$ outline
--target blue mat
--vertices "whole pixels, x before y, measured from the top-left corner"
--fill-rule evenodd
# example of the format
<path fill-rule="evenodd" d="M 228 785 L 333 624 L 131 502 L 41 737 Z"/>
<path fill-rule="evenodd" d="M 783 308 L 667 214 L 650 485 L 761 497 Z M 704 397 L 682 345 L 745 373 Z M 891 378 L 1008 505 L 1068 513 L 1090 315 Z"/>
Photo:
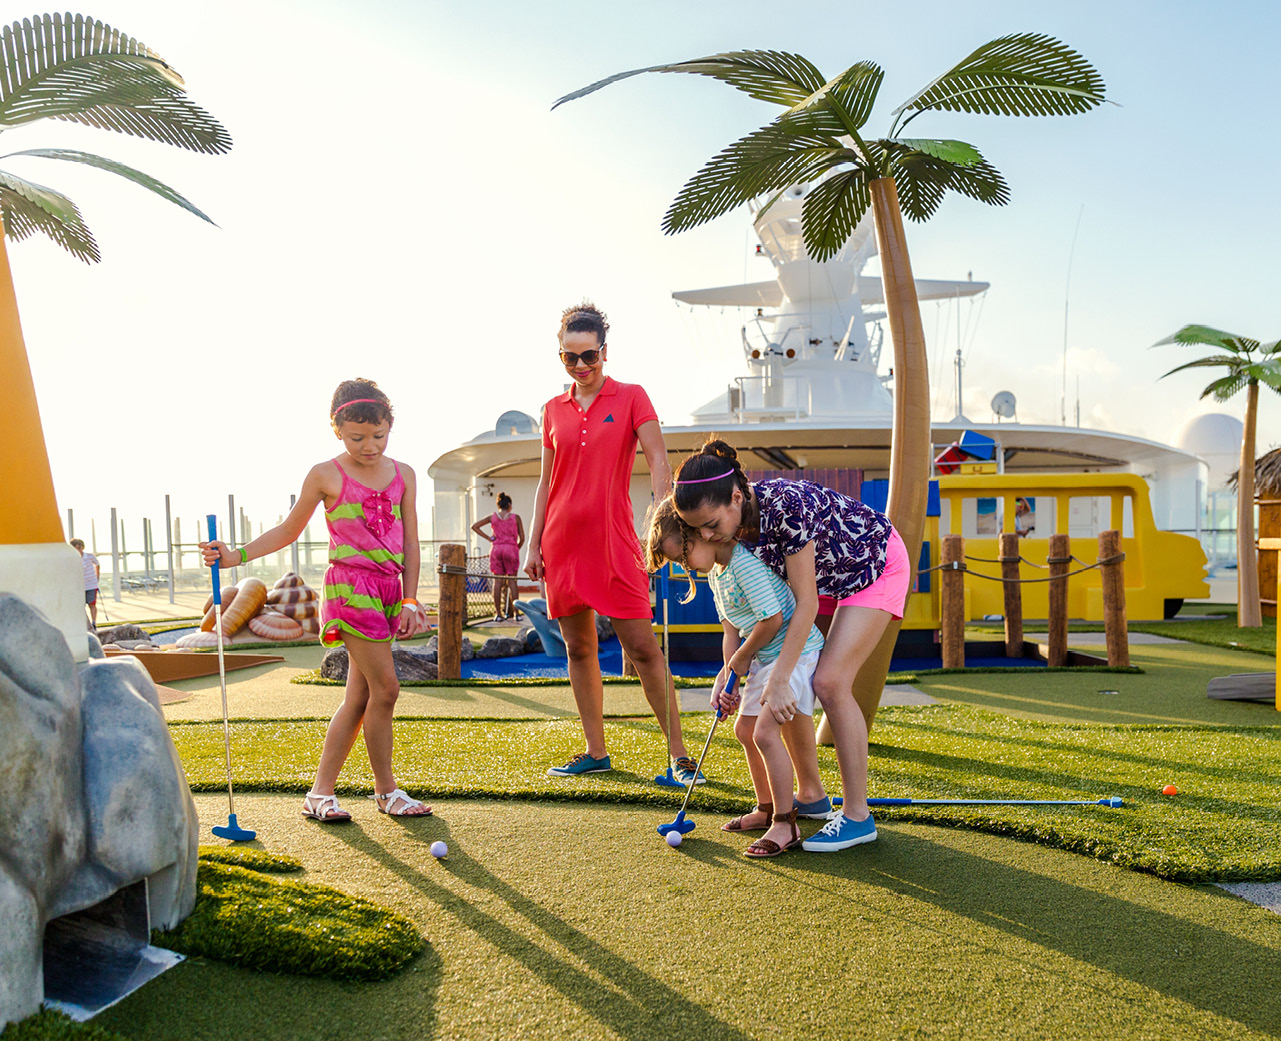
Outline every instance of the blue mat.
<path fill-rule="evenodd" d="M 462 677 L 468 679 L 568 678 L 566 661 L 562 658 L 555 658 L 539 653 L 496 659 L 472 659 L 461 663 Z M 616 636 L 600 645 L 601 674 L 608 676 L 620 676 L 622 672 L 622 650 Z M 673 675 L 687 678 L 714 677 L 719 670 L 719 663 L 709 662 L 672 662 Z"/>

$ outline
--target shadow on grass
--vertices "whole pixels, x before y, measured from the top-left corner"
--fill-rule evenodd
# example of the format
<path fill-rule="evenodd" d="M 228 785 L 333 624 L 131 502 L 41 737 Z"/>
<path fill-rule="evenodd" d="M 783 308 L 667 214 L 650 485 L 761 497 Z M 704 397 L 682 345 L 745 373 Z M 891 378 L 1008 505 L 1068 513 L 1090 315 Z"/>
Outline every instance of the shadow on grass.
<path fill-rule="evenodd" d="M 468 885 L 492 894 L 545 935 L 543 943 L 520 933 L 483 909 L 429 878 L 413 864 L 392 854 L 387 848 L 352 828 L 334 832 L 353 848 L 399 877 L 501 954 L 516 960 L 546 985 L 559 992 L 583 1012 L 623 1038 L 641 1041 L 670 1036 L 673 1024 L 680 1024 L 680 1033 L 704 1041 L 746 1041 L 747 1034 L 716 1017 L 651 974 L 579 931 L 461 852 L 452 852 L 438 864 Z M 573 965 L 558 948 L 563 948 L 603 979 Z M 427 837 L 413 836 L 421 845 L 424 861 L 429 860 Z M 442 837 L 439 818 L 430 840 Z"/>
<path fill-rule="evenodd" d="M 1247 779 L 1262 784 L 1281 786 L 1281 772 L 1260 773 L 1256 772 L 1243 773 L 1238 766 L 1220 767 L 1204 760 L 1196 761 L 1176 760 L 1164 755 L 1158 759 L 1151 755 L 1131 753 L 1115 747 L 1102 752 L 1092 747 L 1030 736 L 986 732 L 972 737 L 983 742 L 1041 749 L 1069 754 L 1105 755 L 1110 760 L 1130 763 L 1157 772 L 1177 770 L 1183 773 L 1237 782 Z M 1211 739 L 1223 736 L 1254 738 L 1266 742 L 1281 743 L 1281 727 L 1221 728 L 1206 729 L 1193 726 L 1178 730 L 1198 730 Z M 921 718 L 898 717 L 886 722 L 888 726 L 935 735 L 953 737 L 968 736 L 954 728 L 930 723 Z M 881 747 L 903 750 L 901 744 Z"/>
<path fill-rule="evenodd" d="M 1276 981 L 1281 978 L 1281 950 L 1100 892 L 974 855 L 897 828 L 863 853 L 803 855 L 787 863 L 844 882 L 854 878 L 1016 937 L 1273 1036 L 1281 1036 L 1281 999 L 1277 997 Z M 970 942 L 982 944 L 981 936 L 970 936 Z"/>

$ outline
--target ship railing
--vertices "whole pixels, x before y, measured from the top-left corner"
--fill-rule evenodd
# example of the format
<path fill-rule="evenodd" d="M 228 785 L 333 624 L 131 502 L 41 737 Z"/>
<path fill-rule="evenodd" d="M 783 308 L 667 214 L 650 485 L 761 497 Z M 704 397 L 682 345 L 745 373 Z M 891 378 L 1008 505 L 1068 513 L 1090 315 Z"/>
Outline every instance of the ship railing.
<path fill-rule="evenodd" d="M 785 376 L 736 377 L 734 384 L 728 388 L 728 411 L 736 423 L 769 418 L 799 419 L 808 417 L 812 411 L 812 394 L 808 379 Z"/>

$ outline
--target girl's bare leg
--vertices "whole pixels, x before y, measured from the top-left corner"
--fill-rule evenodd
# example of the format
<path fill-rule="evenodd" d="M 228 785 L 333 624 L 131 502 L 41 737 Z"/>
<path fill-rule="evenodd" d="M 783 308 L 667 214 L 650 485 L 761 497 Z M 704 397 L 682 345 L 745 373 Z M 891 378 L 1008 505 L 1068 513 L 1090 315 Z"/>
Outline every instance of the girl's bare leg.
<path fill-rule="evenodd" d="M 782 738 L 796 771 L 797 779 L 797 798 L 799 802 L 812 803 L 824 798 L 826 794 L 817 761 L 815 730 L 813 718 L 798 712 L 791 721 L 781 727 Z M 779 812 L 787 812 L 791 809 L 790 805 L 780 808 Z"/>
<path fill-rule="evenodd" d="M 792 763 L 782 738 L 780 726 L 768 709 L 764 709 L 756 719 L 753 731 L 753 740 L 765 764 L 772 798 L 777 813 L 786 814 L 791 812 L 794 781 Z M 782 847 L 793 838 L 791 825 L 773 823 L 762 838 L 772 840 Z"/>
<path fill-rule="evenodd" d="M 854 677 L 874 648 L 891 619 L 887 612 L 871 608 L 837 606 L 813 681 L 815 693 L 831 726 L 842 783 L 845 816 L 853 820 L 864 820 L 868 814 L 867 803 L 868 738 L 865 719 L 851 692 Z"/>
<path fill-rule="evenodd" d="M 745 716 L 740 714 L 735 722 L 734 733 L 743 748 L 752 782 L 757 806 L 772 802 L 772 798 L 769 775 L 765 763 L 753 739 L 753 733 L 757 723 L 757 716 Z M 764 826 L 764 815 L 754 810 L 743 816 L 744 828 L 752 828 Z"/>
<path fill-rule="evenodd" d="M 676 758 L 689 756 L 683 738 L 680 717 L 680 703 L 666 668 L 665 660 L 649 618 L 637 619 L 613 619 L 613 626 L 623 648 L 635 667 L 647 699 L 668 740 L 669 755 Z M 665 702 L 668 707 L 668 718 L 665 725 L 663 719 Z"/>
<path fill-rule="evenodd" d="M 318 794 L 333 795 L 336 780 L 360 731 L 370 694 L 369 686 L 363 673 L 356 665 L 348 645 L 349 663 L 344 699 L 332 718 L 327 730 L 321 756 L 312 790 Z M 368 642 L 344 633 L 344 642 Z"/>
<path fill-rule="evenodd" d="M 389 794 L 398 787 L 392 767 L 394 707 L 399 693 L 399 682 L 396 676 L 389 644 L 373 642 L 354 637 L 345 637 L 350 662 L 364 673 L 370 692 L 364 720 L 364 736 L 371 767 L 375 776 L 375 793 Z M 413 812 L 424 813 L 428 811 L 423 807 Z"/>
<path fill-rule="evenodd" d="M 569 677 L 585 738 L 587 753 L 594 758 L 603 758 L 606 754 L 603 715 L 603 688 L 598 655 L 598 645 L 594 611 L 585 610 L 578 613 L 560 618 L 559 623 L 567 648 Z"/>

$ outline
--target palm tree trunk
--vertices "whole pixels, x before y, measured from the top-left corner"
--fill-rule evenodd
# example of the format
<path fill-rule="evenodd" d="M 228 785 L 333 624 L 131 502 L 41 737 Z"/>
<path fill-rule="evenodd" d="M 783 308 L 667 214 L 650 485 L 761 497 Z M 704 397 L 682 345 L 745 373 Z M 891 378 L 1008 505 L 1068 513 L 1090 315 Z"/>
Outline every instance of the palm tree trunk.
<path fill-rule="evenodd" d="M 871 181 L 871 198 L 881 264 L 884 298 L 894 352 L 894 403 L 887 514 L 905 544 L 914 571 L 919 557 L 927 506 L 931 451 L 930 399 L 926 345 L 895 182 L 891 177 Z M 900 624 L 893 621 L 854 680 L 853 692 L 870 729 L 884 686 Z"/>
<path fill-rule="evenodd" d="M 9 429 L 22 437 L 22 450 L 7 450 L 0 465 L 0 486 L 6 489 L 11 499 L 0 512 L 0 544 L 13 545 L 63 542 L 64 535 L 59 515 L 35 392 L 21 327 L 2 225 L 0 225 L 0 372 L 4 373 L 3 389 L 0 393 L 0 410 Z"/>
<path fill-rule="evenodd" d="M 1237 487 L 1238 503 L 1237 536 L 1238 610 L 1238 625 L 1242 627 L 1261 627 L 1262 623 L 1254 520 L 1256 432 L 1258 385 L 1256 381 L 1251 380 L 1248 385 Z"/>

